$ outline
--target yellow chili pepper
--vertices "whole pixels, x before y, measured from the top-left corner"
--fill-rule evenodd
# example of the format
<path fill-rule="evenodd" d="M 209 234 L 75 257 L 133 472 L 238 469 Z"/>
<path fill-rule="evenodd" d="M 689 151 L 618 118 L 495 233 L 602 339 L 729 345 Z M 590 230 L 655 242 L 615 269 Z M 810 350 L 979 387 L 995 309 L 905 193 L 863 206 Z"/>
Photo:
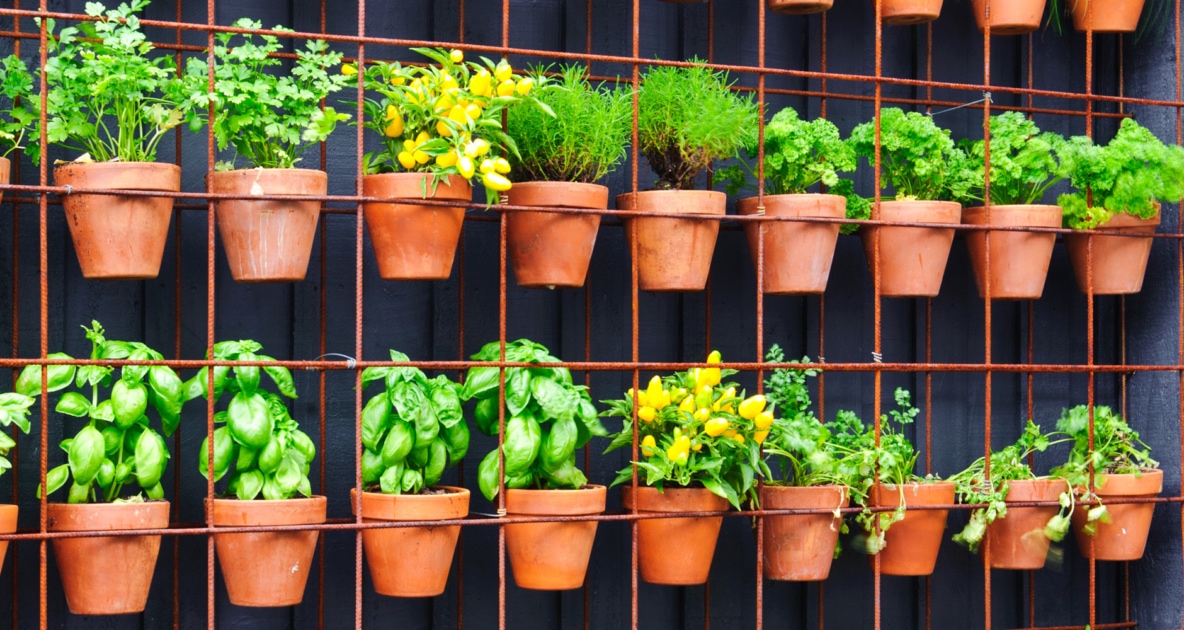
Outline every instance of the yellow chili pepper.
<path fill-rule="evenodd" d="M 415 140 L 416 145 L 418 145 L 428 141 L 431 137 L 427 131 L 420 131 Z"/>
<path fill-rule="evenodd" d="M 481 173 L 486 174 L 494 172 L 495 168 L 494 160 L 488 158 L 481 161 L 479 169 Z"/>
<path fill-rule="evenodd" d="M 465 109 L 459 105 L 455 105 L 449 110 L 448 117 L 449 119 L 462 125 L 470 122 L 468 117 L 466 116 Z"/>
<path fill-rule="evenodd" d="M 396 138 L 402 135 L 403 131 L 403 122 L 401 118 L 397 118 L 389 123 L 384 128 L 384 135 L 390 138 Z"/>
<path fill-rule="evenodd" d="M 656 417 L 656 411 L 653 407 L 647 406 L 639 407 L 638 414 L 638 418 L 644 422 L 652 422 Z"/>
<path fill-rule="evenodd" d="M 712 418 L 707 420 L 704 426 L 704 433 L 712 437 L 717 437 L 725 433 L 728 429 L 730 424 L 728 420 L 723 418 Z"/>
<path fill-rule="evenodd" d="M 502 175 L 497 173 L 484 173 L 482 177 L 482 183 L 487 188 L 499 192 L 507 191 L 512 187 L 512 183 Z"/>
<path fill-rule="evenodd" d="M 736 429 L 730 428 L 723 432 L 723 436 L 726 438 L 733 438 L 737 433 Z"/>
<path fill-rule="evenodd" d="M 651 435 L 647 435 L 642 439 L 641 446 L 641 450 L 644 456 L 651 457 L 656 453 L 656 443 L 655 438 Z"/>
<path fill-rule="evenodd" d="M 738 412 L 741 417 L 749 420 L 753 419 L 762 412 L 766 404 L 766 400 L 764 396 L 760 395 L 755 395 L 746 399 L 739 405 Z"/>
<path fill-rule="evenodd" d="M 515 83 L 511 80 L 505 80 L 498 84 L 497 89 L 497 95 L 504 97 L 513 95 L 515 91 Z"/>
<path fill-rule="evenodd" d="M 464 112 L 467 117 L 472 120 L 475 120 L 481 117 L 482 111 L 481 107 L 475 104 L 470 104 L 464 107 Z"/>
<path fill-rule="evenodd" d="M 474 173 L 475 168 L 472 159 L 467 155 L 459 158 L 457 162 L 457 168 L 459 173 L 466 179 L 471 179 Z"/>
<path fill-rule="evenodd" d="M 502 174 L 506 174 L 510 172 L 511 168 L 509 161 L 502 157 L 497 157 L 494 162 L 494 167 L 496 172 Z M 659 389 L 661 387 L 659 382 Z"/>
<path fill-rule="evenodd" d="M 351 64 L 344 64 L 341 69 L 341 73 L 346 76 L 352 76 L 357 75 L 358 71 L 355 65 Z"/>
<path fill-rule="evenodd" d="M 763 444 L 769 433 L 768 429 L 754 432 L 754 439 L 758 445 Z"/>
<path fill-rule="evenodd" d="M 717 411 L 723 411 L 732 412 L 733 410 L 731 401 L 725 404 L 724 401 L 730 399 L 735 398 L 736 394 L 736 387 L 730 387 L 724 391 L 720 399 L 713 404 L 713 409 Z"/>
<path fill-rule="evenodd" d="M 443 137 L 451 137 L 452 133 L 451 129 L 448 126 L 443 120 L 438 120 L 436 128 L 438 133 Z"/>
<path fill-rule="evenodd" d="M 754 426 L 759 430 L 765 430 L 772 426 L 774 422 L 773 412 L 769 410 L 766 410 L 758 413 L 754 420 Z"/>
<path fill-rule="evenodd" d="M 437 99 L 434 110 L 441 113 L 449 111 L 456 104 L 452 97 L 448 94 L 444 94 Z"/>
<path fill-rule="evenodd" d="M 485 70 L 481 70 L 474 75 L 469 84 L 469 91 L 473 94 L 486 97 L 490 96 L 491 92 L 491 76 L 489 72 Z"/>
<path fill-rule="evenodd" d="M 519 95 L 526 95 L 530 92 L 532 88 L 534 83 L 533 79 L 528 77 L 522 79 L 518 82 L 516 86 L 516 90 Z"/>
<path fill-rule="evenodd" d="M 454 152 L 449 152 L 447 153 L 441 154 L 436 157 L 435 161 L 437 165 L 443 168 L 447 168 L 457 164 L 458 158 L 457 154 Z"/>
<path fill-rule="evenodd" d="M 733 440 L 740 444 L 744 444 L 745 442 L 745 438 L 743 434 L 738 433 L 733 436 L 732 437 Z"/>
<path fill-rule="evenodd" d="M 494 75 L 498 82 L 503 82 L 511 79 L 513 72 L 512 66 L 503 59 L 495 68 Z"/>
<path fill-rule="evenodd" d="M 406 84 L 406 78 L 402 76 L 396 76 L 391 79 L 392 85 L 399 86 Z"/>
<path fill-rule="evenodd" d="M 679 410 L 683 412 L 694 414 L 695 410 L 694 405 L 694 400 L 692 397 L 686 396 L 679 405 Z"/>
<path fill-rule="evenodd" d="M 694 412 L 693 417 L 695 421 L 700 422 L 706 422 L 711 416 L 711 410 L 708 408 L 700 408 Z"/>
<path fill-rule="evenodd" d="M 452 49 L 449 54 L 451 62 L 459 64 L 464 60 L 464 55 L 463 51 L 456 49 Z"/>
<path fill-rule="evenodd" d="M 691 448 L 694 452 L 700 452 L 704 444 L 700 443 L 694 443 Z"/>
<path fill-rule="evenodd" d="M 425 152 L 420 150 L 417 150 L 412 154 L 416 162 L 421 165 L 426 163 L 431 160 L 431 156 Z"/>
<path fill-rule="evenodd" d="M 407 151 L 398 153 L 397 158 L 400 164 L 405 168 L 409 170 L 416 166 L 416 162 L 413 154 Z"/>

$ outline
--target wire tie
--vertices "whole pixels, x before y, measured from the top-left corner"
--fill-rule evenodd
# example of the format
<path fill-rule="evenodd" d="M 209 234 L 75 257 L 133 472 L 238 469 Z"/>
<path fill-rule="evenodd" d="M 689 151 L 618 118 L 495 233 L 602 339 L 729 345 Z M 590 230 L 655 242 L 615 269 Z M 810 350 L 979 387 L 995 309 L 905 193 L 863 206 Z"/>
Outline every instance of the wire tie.
<path fill-rule="evenodd" d="M 980 103 L 993 103 L 990 91 L 984 91 L 982 99 L 977 100 L 936 112 L 929 112 L 928 114 L 931 118 L 938 115 L 950 112 Z"/>
<path fill-rule="evenodd" d="M 339 353 L 326 353 L 314 358 L 316 360 L 333 357 L 342 358 L 347 361 L 347 369 L 354 369 L 357 365 L 356 359 L 347 355 Z M 310 367 L 306 370 L 312 371 L 316 368 Z"/>
<path fill-rule="evenodd" d="M 871 354 L 875 363 L 883 363 L 883 356 L 881 353 L 873 351 Z"/>
<path fill-rule="evenodd" d="M 70 195 L 73 193 L 73 189 L 72 185 L 69 184 L 65 185 L 66 190 L 65 193 L 66 195 Z"/>
<path fill-rule="evenodd" d="M 824 357 L 820 355 L 817 358 L 817 362 L 821 364 L 824 364 L 825 362 L 825 357 Z"/>

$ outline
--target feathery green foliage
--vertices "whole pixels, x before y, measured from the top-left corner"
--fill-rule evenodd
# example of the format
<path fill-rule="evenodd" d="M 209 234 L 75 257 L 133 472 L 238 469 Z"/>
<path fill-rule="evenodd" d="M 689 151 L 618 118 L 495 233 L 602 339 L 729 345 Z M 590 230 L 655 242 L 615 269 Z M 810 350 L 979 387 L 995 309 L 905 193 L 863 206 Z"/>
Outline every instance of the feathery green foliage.
<path fill-rule="evenodd" d="M 941 200 L 961 196 L 968 182 L 964 176 L 966 157 L 956 147 L 948 130 L 938 127 L 929 116 L 915 112 L 906 113 L 898 108 L 883 108 L 881 112 L 881 159 L 882 185 L 885 190 L 891 185 L 897 200 Z M 874 166 L 875 136 L 874 120 L 856 126 L 848 140 L 857 155 L 864 157 Z"/>
<path fill-rule="evenodd" d="M 1040 201 L 1047 189 L 1064 178 L 1066 174 L 1057 157 L 1065 145 L 1064 138 L 1053 132 L 1041 132 L 1037 125 L 1019 112 L 1007 112 L 990 118 L 990 194 L 992 205 L 1032 204 Z M 970 160 L 967 174 L 969 187 L 959 200 L 965 204 L 983 201 L 986 145 L 984 139 L 972 143 L 964 139 L 959 144 L 966 152 Z"/>

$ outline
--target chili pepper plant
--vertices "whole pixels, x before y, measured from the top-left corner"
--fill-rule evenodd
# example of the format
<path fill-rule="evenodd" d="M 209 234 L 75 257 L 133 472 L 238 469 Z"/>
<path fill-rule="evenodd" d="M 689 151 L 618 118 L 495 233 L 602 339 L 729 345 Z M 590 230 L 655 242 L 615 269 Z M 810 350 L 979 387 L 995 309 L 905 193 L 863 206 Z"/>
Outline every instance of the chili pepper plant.
<path fill-rule="evenodd" d="M 641 459 L 620 471 L 613 485 L 630 482 L 635 466 L 643 484 L 657 488 L 702 486 L 739 509 L 743 502 L 759 503 L 755 486 L 756 475 L 770 476 L 760 453 L 761 445 L 769 435 L 772 413 L 765 410 L 766 398 L 760 395 L 747 397 L 736 383 L 724 381 L 736 370 L 706 367 L 692 369 L 663 377 L 654 375 L 644 390 L 626 392 L 624 399 L 604 401 L 610 407 L 601 415 L 623 417 L 622 429 L 614 435 L 605 453 L 632 445 L 634 405 L 637 412 Z M 706 359 L 709 364 L 721 363 L 720 353 L 713 350 Z"/>
<path fill-rule="evenodd" d="M 363 389 L 372 381 L 381 381 L 385 388 L 370 398 L 363 409 L 361 436 L 363 448 L 362 463 L 363 482 L 369 489 L 388 494 L 417 494 L 437 484 L 446 468 L 459 462 L 467 453 L 470 439 L 469 427 L 464 419 L 458 385 L 442 374 L 430 379 L 416 367 L 370 367 L 362 372 Z M 391 349 L 391 361 L 408 362 L 407 355 Z"/>
<path fill-rule="evenodd" d="M 86 422 L 73 437 L 63 439 L 60 445 L 67 455 L 67 462 L 47 472 L 47 494 L 52 494 L 70 482 L 67 500 L 71 503 L 107 503 L 163 499 L 164 493 L 160 480 L 170 455 L 164 437 L 171 436 L 178 426 L 184 399 L 181 379 L 167 366 L 125 366 L 118 368 L 105 365 L 46 365 L 47 392 L 57 392 L 73 386 L 81 391 L 67 391 L 58 397 L 54 410 L 66 416 L 85 418 Z M 103 327 L 95 320 L 90 327 L 82 327 L 92 346 L 91 360 L 163 360 L 164 356 L 142 343 L 106 339 Z M 6 410 L 5 419 L 27 430 L 28 425 L 22 416 L 41 394 L 42 366 L 30 365 L 22 371 L 15 385 L 15 393 L 2 395 Z M 160 431 L 151 427 L 149 409 L 155 409 L 160 420 Z M 47 356 L 52 359 L 72 359 L 68 354 L 58 352 Z M 127 486 L 139 486 L 143 494 L 129 494 Z M 109 395 L 104 399 L 100 391 L 109 387 Z"/>
<path fill-rule="evenodd" d="M 587 477 L 575 466 L 575 453 L 595 436 L 607 435 L 585 386 L 574 384 L 569 369 L 545 366 L 560 361 L 544 346 L 526 339 L 521 339 L 505 345 L 505 361 L 535 364 L 530 367 L 505 368 L 505 408 L 498 410 L 500 369 L 496 367 L 472 367 L 467 374 L 460 396 L 466 401 L 477 400 L 474 415 L 478 428 L 487 435 L 498 436 L 499 413 L 505 417 L 505 431 L 503 443 L 505 488 L 575 489 L 586 485 Z M 495 447 L 478 466 L 478 484 L 484 496 L 491 501 L 498 495 L 499 454 Z M 500 356 L 500 342 L 490 342 L 471 358 L 480 361 L 497 361 Z"/>
<path fill-rule="evenodd" d="M 298 428 L 281 396 L 263 389 L 261 374 L 265 374 L 282 396 L 295 399 L 297 394 L 290 372 L 284 366 L 259 364 L 276 360 L 259 353 L 263 346 L 252 340 L 228 340 L 214 344 L 212 358 L 216 360 L 249 363 L 236 366 L 213 366 L 214 391 L 212 400 L 217 403 L 225 392 L 231 397 L 227 409 L 216 413 L 214 419 L 220 426 L 214 430 L 214 463 L 209 465 L 209 435 L 202 441 L 198 465 L 202 476 L 213 475 L 215 482 L 230 472 L 230 479 L 224 494 L 248 501 L 261 496 L 268 500 L 290 499 L 296 495 L 312 496 L 308 472 L 317 450 L 310 437 Z M 210 400 L 208 368 L 203 368 L 185 384 L 185 396 L 188 401 L 200 397 Z"/>
<path fill-rule="evenodd" d="M 550 110 L 531 95 L 538 79 L 517 74 L 507 60 L 496 62 L 481 56 L 480 62 L 466 61 L 461 50 L 413 48 L 435 63 L 420 66 L 404 65 L 398 62 L 378 62 L 365 66 L 363 83 L 367 92 L 378 96 L 365 98 L 363 125 L 379 134 L 382 145 L 379 150 L 366 153 L 363 157 L 365 173 L 417 172 L 434 174 L 432 189 L 446 176 L 458 174 L 468 181 L 479 175 L 490 205 L 498 201 L 497 193 L 510 189 L 508 155 L 518 155 L 514 140 L 502 131 L 501 116 L 506 107 L 522 101 L 531 102 L 550 115 Z M 355 65 L 347 64 L 341 70 L 348 77 L 360 72 Z"/>

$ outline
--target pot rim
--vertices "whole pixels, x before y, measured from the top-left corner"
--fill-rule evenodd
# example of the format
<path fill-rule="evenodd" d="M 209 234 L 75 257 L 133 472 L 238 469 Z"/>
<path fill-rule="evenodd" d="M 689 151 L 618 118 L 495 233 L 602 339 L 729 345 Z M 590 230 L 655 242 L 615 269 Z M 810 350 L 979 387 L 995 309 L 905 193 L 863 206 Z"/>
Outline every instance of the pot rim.
<path fill-rule="evenodd" d="M 47 514 L 52 521 L 55 514 L 62 514 L 82 512 L 112 513 L 127 512 L 133 512 L 139 509 L 147 508 L 157 513 L 152 516 L 163 517 L 163 524 L 157 525 L 145 524 L 139 527 L 125 527 L 106 529 L 63 528 L 61 522 L 49 523 L 49 531 L 127 531 L 143 529 L 160 529 L 167 528 L 171 505 L 169 501 L 161 499 L 141 502 L 117 503 L 81 503 L 75 504 L 56 502 L 47 502 Z"/>
<path fill-rule="evenodd" d="M 302 497 L 277 500 L 258 499 L 244 500 L 233 498 L 206 498 L 205 502 L 208 512 L 215 527 L 260 526 L 287 524 L 314 524 L 324 522 L 327 516 L 327 498 L 322 495 L 314 495 L 310 497 Z M 303 518 L 292 518 L 291 513 L 283 518 L 278 509 L 284 507 L 306 507 L 307 512 Z M 255 522 L 238 524 L 226 522 L 218 516 L 228 517 L 232 514 L 252 516 Z"/>
<path fill-rule="evenodd" d="M 363 491 L 362 501 L 384 504 L 401 503 L 417 507 L 427 506 L 440 507 L 432 504 L 445 504 L 449 502 L 464 501 L 464 513 L 436 515 L 430 517 L 416 516 L 410 518 L 406 515 L 394 514 L 393 517 L 384 515 L 375 510 L 364 511 L 363 520 L 391 522 L 452 520 L 466 518 L 470 511 L 469 502 L 472 493 L 466 488 L 456 486 L 436 485 L 431 487 L 435 489 L 448 489 L 448 493 L 427 495 L 421 494 L 389 494 Z M 350 488 L 350 501 L 351 513 L 356 515 L 360 501 L 357 494 L 357 488 Z M 394 512 L 397 506 L 386 511 Z"/>
<path fill-rule="evenodd" d="M 506 506 L 507 514 L 524 515 L 579 515 L 598 514 L 604 511 L 606 507 L 607 487 L 599 484 L 587 484 L 583 487 L 574 489 L 506 489 Z M 543 509 L 539 506 L 530 509 L 520 505 L 510 505 L 514 499 L 519 499 L 524 502 L 546 501 L 550 504 Z"/>
<path fill-rule="evenodd" d="M 281 168 L 259 167 L 251 168 L 239 168 L 228 170 L 216 170 L 207 172 L 207 176 L 217 177 L 221 176 L 238 175 L 255 171 L 275 173 L 282 172 L 307 174 L 318 173 L 327 175 L 326 171 L 321 169 L 303 168 Z"/>

